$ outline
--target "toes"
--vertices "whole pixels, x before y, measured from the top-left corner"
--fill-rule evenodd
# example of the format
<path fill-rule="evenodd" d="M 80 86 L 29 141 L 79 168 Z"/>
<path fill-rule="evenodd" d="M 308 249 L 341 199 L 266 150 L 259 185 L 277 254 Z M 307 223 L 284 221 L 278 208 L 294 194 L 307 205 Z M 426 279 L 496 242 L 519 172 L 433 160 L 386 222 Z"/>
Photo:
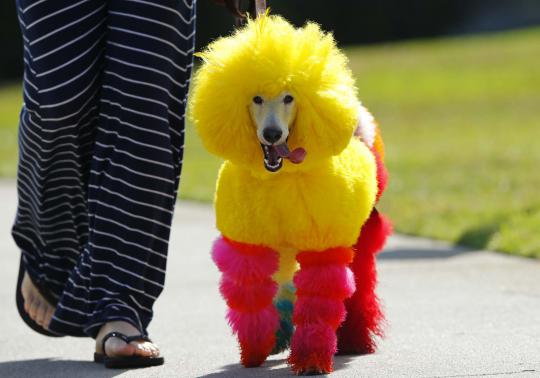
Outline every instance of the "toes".
<path fill-rule="evenodd" d="M 24 297 L 24 309 L 27 314 L 31 313 L 30 312 L 31 307 L 32 309 L 32 304 L 34 300 L 34 297 L 30 295 L 27 295 L 25 299 Z"/>
<path fill-rule="evenodd" d="M 142 342 L 144 343 L 136 343 L 135 346 L 137 349 L 137 354 L 143 356 L 151 356 L 152 354 L 152 352 L 150 348 L 146 342 Z"/>
<path fill-rule="evenodd" d="M 54 314 L 55 308 L 49 304 L 45 301 L 34 295 L 31 292 L 24 301 L 24 310 L 32 320 L 42 327 L 47 329 L 52 318 Z"/>
<path fill-rule="evenodd" d="M 54 307 L 50 306 L 48 303 L 44 304 L 42 303 L 41 309 L 40 310 L 36 319 L 36 323 L 37 323 L 45 329 L 48 329 L 51 319 L 54 313 Z"/>
<path fill-rule="evenodd" d="M 112 339 L 107 341 L 105 347 L 107 356 L 111 357 L 118 356 L 127 356 L 136 355 L 146 357 L 155 357 L 159 355 L 159 350 L 156 346 L 151 343 L 147 342 L 134 342 L 127 344 L 121 340 L 116 339 Z"/>
<path fill-rule="evenodd" d="M 154 353 L 151 347 L 151 343 L 147 342 L 139 342 L 134 344 L 136 348 L 136 353 L 137 355 L 146 356 L 153 356 Z"/>
<path fill-rule="evenodd" d="M 30 279 L 26 272 L 21 285 L 21 292 L 24 302 L 24 309 L 31 319 L 35 321 L 39 325 L 44 328 L 47 328 L 54 313 L 54 307 L 49 304 L 40 294 Z"/>
<path fill-rule="evenodd" d="M 41 302 L 40 305 L 36 311 L 36 316 L 34 319 L 34 321 L 38 324 L 43 327 L 45 318 L 48 311 L 48 307 L 45 303 Z"/>
<path fill-rule="evenodd" d="M 156 357 L 159 356 L 160 352 L 158 347 L 154 344 L 150 343 L 149 346 L 150 344 L 151 353 L 152 351 L 152 356 Z"/>
<path fill-rule="evenodd" d="M 35 298 L 29 303 L 28 314 L 35 322 L 35 320 L 36 318 L 41 305 L 41 301 L 37 298 Z"/>
<path fill-rule="evenodd" d="M 51 306 L 48 306 L 48 309 L 45 316 L 43 326 L 48 329 L 50 323 L 55 311 L 55 308 Z"/>
<path fill-rule="evenodd" d="M 19 290 L 21 290 L 21 294 L 25 303 L 29 301 L 30 299 L 30 291 L 23 287 Z"/>
<path fill-rule="evenodd" d="M 28 273 L 25 273 L 25 274 L 22 281 L 20 290 L 24 300 L 27 301 L 30 299 L 32 290 L 31 291 L 32 286 L 31 282 L 28 276 Z"/>
<path fill-rule="evenodd" d="M 160 354 L 159 348 L 151 342 L 142 340 L 135 340 L 127 344 L 121 338 L 113 337 L 109 338 L 104 345 L 105 349 L 103 352 L 102 343 L 103 338 L 112 331 L 122 333 L 128 336 L 133 335 L 137 335 L 139 332 L 134 326 L 126 322 L 117 321 L 104 324 L 101 328 L 96 339 L 96 353 L 104 353 L 109 357 L 139 356 L 142 357 L 158 357 Z"/>

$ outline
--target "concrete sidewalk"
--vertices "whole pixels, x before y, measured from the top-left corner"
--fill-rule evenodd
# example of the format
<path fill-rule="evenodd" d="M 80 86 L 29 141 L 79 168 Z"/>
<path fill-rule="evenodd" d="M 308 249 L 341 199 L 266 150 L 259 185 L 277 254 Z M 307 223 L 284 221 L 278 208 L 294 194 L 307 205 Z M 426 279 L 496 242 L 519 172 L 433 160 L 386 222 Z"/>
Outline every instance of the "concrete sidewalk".
<path fill-rule="evenodd" d="M 335 377 L 451 377 L 506 376 L 540 377 L 540 262 L 492 253 L 455 248 L 423 239 L 394 236 L 379 259 L 380 283 L 379 293 L 385 304 L 389 326 L 386 339 L 381 342 L 380 350 L 374 355 L 355 357 L 337 357 Z M 19 318 L 13 301 L 19 254 L 8 233 L 15 211 L 16 199 L 13 182 L 0 182 L 0 301 L 1 305 L 0 320 L 3 328 L 0 332 L 0 377 L 218 377 L 274 377 L 292 375 L 284 361 L 286 354 L 274 356 L 260 369 L 244 369 L 238 363 L 238 349 L 224 318 L 225 306 L 218 293 L 218 272 L 211 262 L 209 252 L 212 239 L 217 235 L 210 207 L 183 202 L 175 215 L 166 288 L 155 307 L 155 318 L 150 328 L 151 335 L 159 343 L 166 358 L 166 364 L 161 367 L 129 371 L 107 370 L 91 361 L 93 350 L 93 340 L 72 338 L 51 339 L 35 334 Z"/>

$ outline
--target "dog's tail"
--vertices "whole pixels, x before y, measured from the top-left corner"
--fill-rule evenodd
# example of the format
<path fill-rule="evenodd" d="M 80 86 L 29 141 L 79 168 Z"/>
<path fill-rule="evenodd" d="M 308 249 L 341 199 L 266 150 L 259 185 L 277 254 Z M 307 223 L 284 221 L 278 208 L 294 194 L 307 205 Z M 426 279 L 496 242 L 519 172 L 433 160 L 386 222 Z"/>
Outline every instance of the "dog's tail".
<path fill-rule="evenodd" d="M 359 114 L 358 123 L 355 131 L 355 135 L 359 138 L 371 149 L 377 152 L 381 159 L 384 160 L 384 145 L 381 133 L 378 124 L 372 114 L 363 105 L 359 105 Z"/>
<path fill-rule="evenodd" d="M 377 175 L 378 189 L 377 200 L 380 198 L 386 187 L 388 180 L 388 173 L 384 163 L 384 154 L 385 156 L 384 144 L 379 126 L 371 113 L 363 105 L 359 105 L 359 117 L 357 126 L 354 135 L 367 145 L 373 153 L 377 164 Z"/>

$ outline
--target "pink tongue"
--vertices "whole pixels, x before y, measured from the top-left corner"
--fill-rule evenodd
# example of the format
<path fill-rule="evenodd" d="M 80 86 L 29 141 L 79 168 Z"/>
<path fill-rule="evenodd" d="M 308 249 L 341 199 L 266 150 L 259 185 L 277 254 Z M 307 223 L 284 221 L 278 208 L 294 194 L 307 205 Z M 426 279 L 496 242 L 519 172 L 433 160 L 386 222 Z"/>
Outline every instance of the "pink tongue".
<path fill-rule="evenodd" d="M 273 146 L 276 151 L 280 157 L 289 159 L 292 163 L 297 164 L 301 163 L 305 159 L 306 153 L 305 149 L 300 147 L 293 150 L 294 151 L 289 151 L 288 145 L 285 143 L 281 143 L 283 144 Z"/>
<path fill-rule="evenodd" d="M 298 164 L 304 161 L 305 158 L 307 153 L 306 154 L 306 150 L 303 148 L 300 147 L 295 149 L 290 153 L 289 158 L 289 160 L 293 163 Z"/>

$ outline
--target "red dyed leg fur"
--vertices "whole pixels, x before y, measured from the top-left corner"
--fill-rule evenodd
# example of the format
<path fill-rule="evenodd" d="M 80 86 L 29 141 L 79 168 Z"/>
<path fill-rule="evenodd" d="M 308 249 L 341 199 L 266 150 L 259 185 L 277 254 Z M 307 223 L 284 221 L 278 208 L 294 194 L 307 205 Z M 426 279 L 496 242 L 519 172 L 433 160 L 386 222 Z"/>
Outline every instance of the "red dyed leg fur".
<path fill-rule="evenodd" d="M 375 256 L 377 252 L 383 247 L 387 237 L 391 231 L 391 224 L 374 208 L 369 218 L 362 228 L 358 241 L 354 248 L 355 256 L 351 266 L 355 278 L 356 290 L 353 296 L 345 301 L 347 316 L 346 320 L 338 330 L 338 354 L 364 354 L 373 353 L 376 347 L 374 338 L 375 334 L 381 337 L 383 332 L 381 324 L 384 318 L 375 290 L 377 281 Z"/>
<path fill-rule="evenodd" d="M 335 248 L 320 252 L 302 252 L 297 257 L 301 269 L 295 274 L 294 280 L 297 298 L 293 314 L 293 322 L 296 327 L 291 343 L 291 352 L 288 362 L 296 374 L 313 373 L 330 373 L 333 369 L 333 356 L 336 352 L 336 330 L 345 318 L 345 307 L 343 301 L 354 292 L 354 279 L 348 265 L 352 261 L 353 253 L 352 248 Z"/>
<path fill-rule="evenodd" d="M 220 290 L 228 305 L 227 319 L 233 331 L 237 335 L 241 350 L 241 363 L 247 367 L 253 367 L 261 365 L 271 352 L 275 343 L 275 336 L 279 323 L 279 315 L 272 302 L 279 286 L 272 280 L 272 274 L 277 271 L 279 262 L 278 254 L 269 248 L 235 242 L 223 237 L 215 242 L 213 250 L 213 258 L 220 271 L 223 273 L 220 285 Z"/>

